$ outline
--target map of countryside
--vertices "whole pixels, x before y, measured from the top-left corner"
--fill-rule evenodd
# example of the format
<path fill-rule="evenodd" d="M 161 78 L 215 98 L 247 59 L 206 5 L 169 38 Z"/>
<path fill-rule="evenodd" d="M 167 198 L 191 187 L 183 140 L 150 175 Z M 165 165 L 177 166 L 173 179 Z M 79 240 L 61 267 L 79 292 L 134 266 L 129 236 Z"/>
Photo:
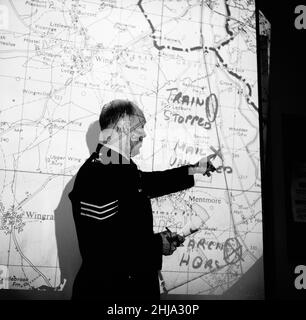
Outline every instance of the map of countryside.
<path fill-rule="evenodd" d="M 89 154 L 86 135 L 91 124 L 97 120 L 103 105 L 116 97 L 136 101 L 147 117 L 145 139 L 140 154 L 134 159 L 141 169 L 147 171 L 168 169 L 195 162 L 204 156 L 215 153 L 214 165 L 218 169 L 210 176 L 196 176 L 195 187 L 181 192 L 152 200 L 155 232 L 163 231 L 165 227 L 182 234 L 188 234 L 190 230 L 199 230 L 191 234 L 172 256 L 164 257 L 163 269 L 160 275 L 160 286 L 162 294 L 221 295 L 240 279 L 262 255 L 262 221 L 257 66 L 255 0 L 104 0 L 32 0 L 8 1 L 2 0 L 0 4 L 8 12 L 8 27 L 0 30 L 0 81 L 2 92 L 0 99 L 0 265 L 6 267 L 8 287 L 12 289 L 62 289 L 63 275 L 59 263 L 54 212 L 59 204 L 63 191 Z"/>

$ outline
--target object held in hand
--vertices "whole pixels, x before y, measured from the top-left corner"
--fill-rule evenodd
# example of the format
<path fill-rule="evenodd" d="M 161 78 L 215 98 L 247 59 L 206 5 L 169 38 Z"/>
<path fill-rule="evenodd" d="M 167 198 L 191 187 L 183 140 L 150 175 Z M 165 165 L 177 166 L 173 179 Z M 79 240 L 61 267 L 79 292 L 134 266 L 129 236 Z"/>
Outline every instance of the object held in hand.
<path fill-rule="evenodd" d="M 207 168 L 206 172 L 202 175 L 207 175 L 209 178 L 211 175 L 210 171 L 211 172 L 217 171 L 216 170 L 216 169 L 209 160 L 207 163 Z"/>
<path fill-rule="evenodd" d="M 167 238 L 170 244 L 171 243 L 176 242 L 176 245 L 177 247 L 182 246 L 183 242 L 185 241 L 185 237 L 176 233 L 174 235 L 166 226 L 166 230 L 171 234 L 172 234 L 172 236 Z"/>

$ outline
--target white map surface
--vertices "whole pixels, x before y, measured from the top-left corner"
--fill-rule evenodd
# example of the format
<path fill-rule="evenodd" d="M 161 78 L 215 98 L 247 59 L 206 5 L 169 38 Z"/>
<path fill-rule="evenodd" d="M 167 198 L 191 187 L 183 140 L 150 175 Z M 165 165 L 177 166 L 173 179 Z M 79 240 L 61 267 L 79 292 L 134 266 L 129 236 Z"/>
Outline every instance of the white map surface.
<path fill-rule="evenodd" d="M 254 0 L 173 0 L 169 1 L 65 0 L 13 0 L 0 2 L 9 12 L 9 27 L 0 31 L 0 265 L 7 266 L 9 273 L 9 287 L 13 289 L 29 289 L 59 286 L 61 281 L 55 232 L 54 210 L 58 206 L 63 190 L 88 155 L 85 136 L 90 124 L 97 120 L 102 106 L 113 98 L 125 98 L 133 100 L 144 110 L 147 120 L 146 130 L 147 134 L 140 155 L 136 160 L 142 170 L 161 170 L 195 162 L 215 150 L 219 152 L 213 163 L 218 169 L 211 177 L 197 176 L 194 188 L 153 201 L 155 231 L 162 231 L 167 227 L 179 233 L 184 227 L 201 222 L 201 229 L 186 239 L 185 243 L 170 257 L 165 257 L 161 280 L 161 291 L 170 294 L 223 294 L 262 256 L 262 221 L 258 102 L 255 9 Z"/>

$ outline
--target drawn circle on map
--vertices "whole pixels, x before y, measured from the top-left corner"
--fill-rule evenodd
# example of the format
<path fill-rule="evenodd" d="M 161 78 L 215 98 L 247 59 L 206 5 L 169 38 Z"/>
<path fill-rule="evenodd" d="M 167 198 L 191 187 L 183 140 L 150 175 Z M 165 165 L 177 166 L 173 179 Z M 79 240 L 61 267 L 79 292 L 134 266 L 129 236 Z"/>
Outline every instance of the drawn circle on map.
<path fill-rule="evenodd" d="M 237 238 L 230 238 L 225 241 L 224 246 L 223 252 L 224 254 L 224 261 L 228 264 L 236 264 L 238 261 L 243 260 L 242 255 L 242 247 L 240 243 Z"/>
<path fill-rule="evenodd" d="M 20 81 L 20 77 L 16 77 L 15 79 L 16 81 Z"/>

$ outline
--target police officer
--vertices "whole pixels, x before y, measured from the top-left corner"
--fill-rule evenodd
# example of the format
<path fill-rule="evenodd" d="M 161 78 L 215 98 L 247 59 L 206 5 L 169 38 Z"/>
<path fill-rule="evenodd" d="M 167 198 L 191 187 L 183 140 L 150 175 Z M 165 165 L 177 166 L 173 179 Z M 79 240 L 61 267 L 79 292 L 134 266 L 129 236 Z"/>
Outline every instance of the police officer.
<path fill-rule="evenodd" d="M 82 264 L 74 283 L 72 299 L 138 300 L 160 299 L 158 272 L 162 267 L 162 255 L 171 255 L 177 247 L 184 239 L 178 235 L 169 231 L 153 234 L 153 219 L 150 199 L 189 188 L 194 185 L 194 173 L 205 173 L 207 168 L 207 158 L 202 159 L 194 166 L 184 166 L 170 170 L 151 172 L 141 172 L 131 158 L 138 154 L 145 134 L 144 127 L 146 122 L 143 112 L 132 102 L 125 100 L 114 100 L 104 106 L 99 119 L 101 130 L 97 149 L 82 166 L 77 174 L 73 189 L 69 196 L 72 203 L 73 212 L 82 260 Z"/>

